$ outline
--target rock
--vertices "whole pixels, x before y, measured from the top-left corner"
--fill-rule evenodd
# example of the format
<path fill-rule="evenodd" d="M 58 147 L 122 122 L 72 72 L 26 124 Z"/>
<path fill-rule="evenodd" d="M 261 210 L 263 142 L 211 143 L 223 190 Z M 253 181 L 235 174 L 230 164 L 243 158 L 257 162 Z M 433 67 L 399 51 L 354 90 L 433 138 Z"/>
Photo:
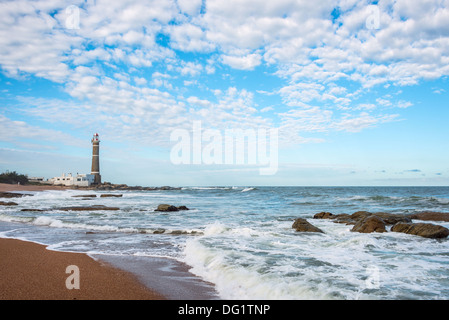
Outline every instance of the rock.
<path fill-rule="evenodd" d="M 57 208 L 54 210 L 69 211 L 98 211 L 102 210 L 115 211 L 120 210 L 120 208 L 114 207 L 108 207 L 101 205 L 93 205 L 95 206 L 81 207 L 67 207 Z"/>
<path fill-rule="evenodd" d="M 367 217 L 371 215 L 372 213 L 365 211 L 358 211 L 349 216 L 351 217 L 350 218 L 356 221 L 358 221 Z"/>
<path fill-rule="evenodd" d="M 190 209 L 185 206 L 179 206 L 177 207 L 172 205 L 166 204 L 160 204 L 157 209 L 154 210 L 157 211 L 166 212 L 175 211 L 188 210 Z"/>
<path fill-rule="evenodd" d="M 378 217 L 382 219 L 385 223 L 387 225 L 393 225 L 399 222 L 409 223 L 412 222 L 410 218 L 410 217 L 404 215 L 387 213 L 383 212 L 378 212 L 380 213 L 373 213 L 373 215 Z"/>
<path fill-rule="evenodd" d="M 391 231 L 396 232 L 400 232 L 408 234 L 421 236 L 427 238 L 431 238 L 435 239 L 446 238 L 449 234 L 449 229 L 445 228 L 445 227 L 428 223 L 406 223 L 400 222 L 392 226 Z"/>
<path fill-rule="evenodd" d="M 75 195 L 71 197 L 78 198 L 94 198 L 98 197 L 94 194 L 89 194 L 85 195 Z"/>
<path fill-rule="evenodd" d="M 188 232 L 186 231 L 178 230 L 174 230 L 169 233 L 175 235 L 188 234 Z"/>
<path fill-rule="evenodd" d="M 357 222 L 355 220 L 351 219 L 349 214 L 337 214 L 339 215 L 334 215 L 333 222 L 338 223 L 343 223 L 347 225 L 353 225 Z"/>
<path fill-rule="evenodd" d="M 436 212 L 424 211 L 426 212 L 422 212 L 410 215 L 410 218 L 413 219 L 429 221 L 442 221 L 449 222 L 449 213 Z"/>
<path fill-rule="evenodd" d="M 0 198 L 20 198 L 26 196 L 34 196 L 31 194 L 24 194 L 18 193 L 4 192 L 0 192 Z"/>
<path fill-rule="evenodd" d="M 5 206 L 17 206 L 18 204 L 14 202 L 6 202 L 0 201 L 0 205 Z"/>
<path fill-rule="evenodd" d="M 172 205 L 166 204 L 160 204 L 157 209 L 154 210 L 156 211 L 167 212 L 178 211 L 180 210 L 176 207 Z"/>
<path fill-rule="evenodd" d="M 368 216 L 358 221 L 351 230 L 353 232 L 367 233 L 378 232 L 383 233 L 381 232 L 386 232 L 385 225 L 384 221 L 379 217 L 374 215 L 370 216 Z"/>
<path fill-rule="evenodd" d="M 25 212 L 42 212 L 45 210 L 37 209 L 23 209 L 20 211 Z"/>
<path fill-rule="evenodd" d="M 313 218 L 314 219 L 332 219 L 336 217 L 331 213 L 329 212 L 321 212 L 316 214 L 315 214 Z"/>
<path fill-rule="evenodd" d="M 101 198 L 112 197 L 123 197 L 123 194 L 101 194 L 100 198 L 101 196 Z"/>
<path fill-rule="evenodd" d="M 299 232 L 315 232 L 324 233 L 322 230 L 316 227 L 309 223 L 306 219 L 300 218 L 299 218 L 295 220 L 292 226 L 292 228 Z"/>

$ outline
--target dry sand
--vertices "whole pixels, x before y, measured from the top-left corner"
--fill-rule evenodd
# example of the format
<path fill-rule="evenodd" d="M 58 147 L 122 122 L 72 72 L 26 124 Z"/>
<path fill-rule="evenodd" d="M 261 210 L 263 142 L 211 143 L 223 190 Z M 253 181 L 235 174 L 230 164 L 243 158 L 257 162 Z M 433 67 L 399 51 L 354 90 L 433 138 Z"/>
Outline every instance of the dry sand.
<path fill-rule="evenodd" d="M 144 286 L 132 275 L 102 262 L 97 261 L 85 254 L 60 252 L 47 250 L 45 246 L 29 242 L 11 239 L 0 239 L 0 300 L 128 300 L 163 300 L 164 297 Z M 79 267 L 79 279 L 80 289 L 67 289 L 66 280 L 74 274 L 66 272 L 66 268 L 72 265 Z"/>
<path fill-rule="evenodd" d="M 56 190 L 66 190 L 71 188 L 69 187 L 62 186 L 44 185 L 24 185 L 10 184 L 0 183 L 0 192 L 24 191 L 35 191 Z"/>

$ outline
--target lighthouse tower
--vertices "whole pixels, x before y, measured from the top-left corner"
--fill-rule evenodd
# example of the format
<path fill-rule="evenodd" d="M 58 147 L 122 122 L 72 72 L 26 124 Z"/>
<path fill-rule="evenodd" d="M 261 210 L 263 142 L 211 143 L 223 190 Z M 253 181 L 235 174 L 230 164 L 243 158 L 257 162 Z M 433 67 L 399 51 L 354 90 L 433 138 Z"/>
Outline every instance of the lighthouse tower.
<path fill-rule="evenodd" d="M 100 142 L 98 133 L 95 133 L 92 139 L 93 148 L 92 159 L 92 163 L 91 174 L 95 176 L 94 179 L 94 183 L 92 184 L 101 184 L 100 166 L 99 163 L 99 144 Z"/>

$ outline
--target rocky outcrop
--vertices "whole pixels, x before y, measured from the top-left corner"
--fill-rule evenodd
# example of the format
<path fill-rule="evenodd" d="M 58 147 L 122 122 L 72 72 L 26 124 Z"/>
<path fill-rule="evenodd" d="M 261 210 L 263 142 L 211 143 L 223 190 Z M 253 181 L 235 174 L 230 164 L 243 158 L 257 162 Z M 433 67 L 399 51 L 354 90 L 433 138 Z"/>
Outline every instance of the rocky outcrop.
<path fill-rule="evenodd" d="M 94 194 L 87 194 L 85 195 L 77 195 L 71 196 L 74 198 L 94 198 L 98 197 Z"/>
<path fill-rule="evenodd" d="M 299 218 L 295 220 L 292 226 L 292 228 L 299 232 L 313 232 L 324 233 L 322 230 L 316 227 L 309 223 L 306 219 L 300 218 Z"/>
<path fill-rule="evenodd" d="M 14 202 L 6 202 L 0 201 L 0 206 L 17 206 L 18 204 Z"/>
<path fill-rule="evenodd" d="M 359 220 L 354 226 L 351 230 L 353 232 L 368 233 L 377 232 L 381 233 L 386 232 L 385 224 L 384 220 L 379 217 L 374 215 L 371 215 L 366 217 Z"/>
<path fill-rule="evenodd" d="M 93 205 L 95 206 L 77 207 L 63 207 L 54 209 L 54 210 L 69 211 L 102 211 L 100 210 L 115 211 L 120 210 L 120 208 L 114 207 L 107 207 L 103 205 Z"/>
<path fill-rule="evenodd" d="M 399 222 L 407 222 L 405 223 L 411 222 L 411 218 L 404 215 L 387 213 L 383 212 L 373 213 L 366 211 L 358 211 L 350 215 L 348 214 L 338 214 L 336 215 L 329 212 L 321 212 L 314 215 L 314 219 L 330 219 L 337 223 L 343 223 L 349 225 L 355 225 L 359 222 L 371 216 L 375 216 L 379 218 L 383 221 L 385 225 L 392 225 Z"/>
<path fill-rule="evenodd" d="M 169 212 L 185 210 L 189 210 L 190 209 L 185 206 L 179 206 L 177 207 L 172 205 L 166 204 L 162 204 L 158 205 L 157 209 L 154 210 L 156 211 L 165 212 Z"/>
<path fill-rule="evenodd" d="M 434 212 L 427 211 L 418 213 L 410 215 L 411 219 L 421 220 L 426 221 L 440 221 L 449 222 L 449 213 L 435 212 Z"/>
<path fill-rule="evenodd" d="M 123 194 L 101 194 L 100 198 L 101 196 L 101 198 L 114 197 L 123 197 Z"/>
<path fill-rule="evenodd" d="M 421 236 L 421 237 L 437 239 L 446 238 L 449 234 L 449 229 L 442 226 L 428 223 L 404 223 L 400 222 L 396 224 L 391 228 L 391 232 L 400 232 L 408 234 Z"/>
<path fill-rule="evenodd" d="M 89 187 L 85 187 L 85 189 L 98 190 L 119 190 L 140 191 L 149 191 L 168 190 L 180 190 L 181 188 L 172 187 L 168 186 L 156 187 L 131 186 L 129 186 L 125 184 L 114 184 L 107 182 L 105 182 L 100 185 L 97 185 Z M 82 187 L 77 188 L 80 189 L 84 187 Z"/>
<path fill-rule="evenodd" d="M 321 212 L 316 214 L 315 214 L 313 218 L 316 219 L 334 219 L 336 216 L 329 212 Z"/>
<path fill-rule="evenodd" d="M 0 192 L 0 198 L 20 198 L 26 196 L 34 196 L 31 194 L 25 194 L 9 192 Z"/>

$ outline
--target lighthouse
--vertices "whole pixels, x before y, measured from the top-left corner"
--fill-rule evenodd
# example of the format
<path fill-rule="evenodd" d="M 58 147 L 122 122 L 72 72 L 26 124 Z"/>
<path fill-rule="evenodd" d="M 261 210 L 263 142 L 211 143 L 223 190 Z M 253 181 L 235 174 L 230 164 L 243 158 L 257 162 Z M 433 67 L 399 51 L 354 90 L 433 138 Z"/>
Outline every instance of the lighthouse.
<path fill-rule="evenodd" d="M 94 180 L 93 184 L 101 184 L 100 166 L 99 163 L 99 146 L 100 142 L 98 133 L 95 133 L 92 139 L 93 150 L 92 155 L 92 163 L 91 174 L 94 175 Z"/>

